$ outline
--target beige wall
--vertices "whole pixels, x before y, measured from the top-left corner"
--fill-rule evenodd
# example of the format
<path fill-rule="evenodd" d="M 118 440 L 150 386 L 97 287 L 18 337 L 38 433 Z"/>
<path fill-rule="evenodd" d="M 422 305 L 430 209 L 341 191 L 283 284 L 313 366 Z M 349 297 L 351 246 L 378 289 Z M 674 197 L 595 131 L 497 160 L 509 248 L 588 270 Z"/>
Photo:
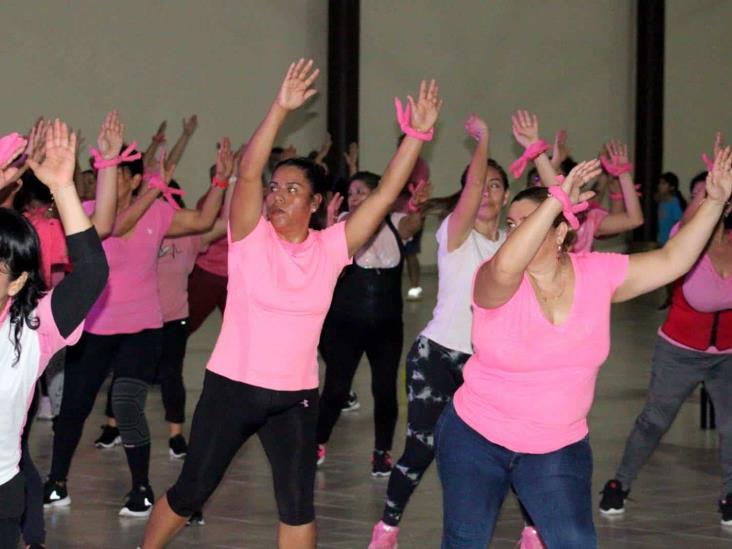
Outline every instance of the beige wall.
<path fill-rule="evenodd" d="M 145 147 L 163 117 L 168 120 L 168 142 L 171 147 L 180 131 L 182 117 L 197 112 L 200 126 L 176 174 L 195 197 L 207 187 L 207 167 L 215 160 L 215 141 L 226 133 L 236 145 L 246 139 L 267 110 L 290 60 L 305 54 L 315 57 L 327 70 L 327 2 L 316 0 L 227 1 L 223 0 L 131 0 L 3 1 L 0 26 L 3 48 L 3 81 L 0 91 L 3 106 L 3 131 L 24 131 L 38 115 L 58 116 L 82 130 L 88 141 L 94 141 L 105 112 L 117 107 L 127 125 L 128 140 L 136 139 Z M 294 131 L 288 139 L 304 152 L 320 144 L 325 128 L 326 99 L 323 95 L 312 103 L 308 112 L 315 118 L 303 127 L 304 114 L 287 126 Z M 324 73 L 318 88 L 325 91 L 328 82 Z"/>
<path fill-rule="evenodd" d="M 433 77 L 439 79 L 445 102 L 435 141 L 425 148 L 425 157 L 430 163 L 436 194 L 449 194 L 458 188 L 460 175 L 469 158 L 470 151 L 462 125 L 471 110 L 485 117 L 492 131 L 492 155 L 506 167 L 520 152 L 510 133 L 510 114 L 519 107 L 533 110 L 540 115 L 541 133 L 549 141 L 559 127 L 567 128 L 573 157 L 581 159 L 596 155 L 602 142 L 610 137 L 632 139 L 634 27 L 630 0 L 585 1 L 581 0 L 516 2 L 509 0 L 412 1 L 364 0 L 361 5 L 361 133 L 363 168 L 382 171 L 395 145 L 397 133 L 391 97 L 414 93 L 420 78 Z M 434 226 L 423 238 L 423 263 L 435 263 Z"/>

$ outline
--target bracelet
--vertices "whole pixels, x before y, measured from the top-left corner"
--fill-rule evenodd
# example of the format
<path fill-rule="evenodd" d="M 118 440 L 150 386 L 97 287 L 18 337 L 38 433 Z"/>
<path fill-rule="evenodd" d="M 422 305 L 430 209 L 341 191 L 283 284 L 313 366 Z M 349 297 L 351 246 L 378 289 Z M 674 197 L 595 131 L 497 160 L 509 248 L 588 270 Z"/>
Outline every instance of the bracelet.
<path fill-rule="evenodd" d="M 132 153 L 137 147 L 137 142 L 133 141 L 120 155 L 110 159 L 105 159 L 97 149 L 90 147 L 90 153 L 94 159 L 94 168 L 98 170 L 109 167 L 116 166 L 122 163 L 140 159 L 142 156 L 140 152 Z"/>
<path fill-rule="evenodd" d="M 548 191 L 551 196 L 559 201 L 562 206 L 562 211 L 564 216 L 572 229 L 575 230 L 579 229 L 580 224 L 575 214 L 587 210 L 590 205 L 586 202 L 581 202 L 573 205 L 570 200 L 569 195 L 558 185 L 554 185 L 548 188 Z"/>
<path fill-rule="evenodd" d="M 633 172 L 633 164 L 629 162 L 624 164 L 618 163 L 616 157 L 612 157 L 610 161 L 604 155 L 600 155 L 600 160 L 604 170 L 611 175 L 617 177 L 625 173 Z"/>
<path fill-rule="evenodd" d="M 522 155 L 509 166 L 509 170 L 516 179 L 520 177 L 530 160 L 532 161 L 549 149 L 549 145 L 544 140 L 538 140 L 538 141 L 528 146 Z"/>
<path fill-rule="evenodd" d="M 419 131 L 411 127 L 411 107 L 408 103 L 405 110 L 399 98 L 395 97 L 394 100 L 397 120 L 403 133 L 408 136 L 424 141 L 431 141 L 434 134 L 434 128 L 432 128 L 426 132 Z"/>
<path fill-rule="evenodd" d="M 212 180 L 212 185 L 222 189 L 227 189 L 229 184 L 228 180 L 224 180 L 220 179 L 215 176 Z"/>

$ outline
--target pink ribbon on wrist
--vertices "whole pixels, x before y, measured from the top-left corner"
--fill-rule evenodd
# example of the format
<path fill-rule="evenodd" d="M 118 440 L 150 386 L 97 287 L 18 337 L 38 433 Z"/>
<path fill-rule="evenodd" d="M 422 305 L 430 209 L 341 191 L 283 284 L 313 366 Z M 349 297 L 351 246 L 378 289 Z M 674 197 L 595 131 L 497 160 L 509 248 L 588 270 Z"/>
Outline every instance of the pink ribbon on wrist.
<path fill-rule="evenodd" d="M 105 159 L 97 149 L 90 147 L 90 153 L 94 159 L 94 168 L 98 170 L 109 167 L 116 166 L 122 163 L 140 159 L 142 156 L 140 152 L 132 153 L 137 147 L 137 142 L 134 141 L 123 151 L 116 157 L 109 159 Z"/>
<path fill-rule="evenodd" d="M 156 189 L 160 190 L 162 195 L 171 207 L 175 210 L 181 209 L 174 197 L 176 195 L 181 196 L 185 196 L 186 192 L 182 189 L 177 189 L 169 187 L 164 181 L 158 173 L 153 172 L 149 172 L 143 175 L 143 181 L 148 181 L 148 189 Z"/>
<path fill-rule="evenodd" d="M 397 120 L 403 133 L 408 136 L 424 141 L 431 141 L 434 134 L 434 128 L 432 128 L 426 132 L 421 132 L 411 127 L 411 105 L 407 104 L 406 108 L 404 109 L 399 98 L 395 97 L 394 100 Z"/>
<path fill-rule="evenodd" d="M 611 175 L 617 177 L 625 173 L 633 172 L 633 164 L 629 162 L 624 164 L 617 161 L 616 157 L 612 157 L 609 161 L 605 155 L 600 155 L 600 160 L 604 170 Z"/>
<path fill-rule="evenodd" d="M 589 204 L 586 202 L 581 202 L 576 204 L 572 204 L 568 194 L 562 189 L 560 185 L 554 185 L 548 188 L 549 194 L 560 202 L 562 206 L 562 211 L 570 226 L 574 230 L 579 229 L 580 223 L 575 214 L 585 211 L 589 208 Z M 557 179 L 563 181 L 564 177 L 558 176 Z"/>
<path fill-rule="evenodd" d="M 520 177 L 525 169 L 529 161 L 533 161 L 540 155 L 549 149 L 549 145 L 543 140 L 540 140 L 527 147 L 522 155 L 509 166 L 509 170 L 516 179 Z"/>
<path fill-rule="evenodd" d="M 702 154 L 702 159 L 706 167 L 709 172 L 713 171 L 714 165 L 714 161 L 708 157 L 709 156 L 705 153 Z"/>
<path fill-rule="evenodd" d="M 624 199 L 624 195 L 621 193 L 610 193 L 609 196 L 610 200 L 615 201 L 620 201 Z"/>
<path fill-rule="evenodd" d="M 27 140 L 15 131 L 0 138 L 0 165 L 5 165 L 8 161 L 14 152 L 18 150 L 21 146 L 25 147 Z"/>

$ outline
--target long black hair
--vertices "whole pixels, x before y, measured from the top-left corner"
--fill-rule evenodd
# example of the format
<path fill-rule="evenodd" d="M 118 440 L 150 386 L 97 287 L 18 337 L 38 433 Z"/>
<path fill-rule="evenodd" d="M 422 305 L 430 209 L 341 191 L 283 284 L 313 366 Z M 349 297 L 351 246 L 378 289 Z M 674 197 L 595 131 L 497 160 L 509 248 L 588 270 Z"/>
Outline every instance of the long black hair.
<path fill-rule="evenodd" d="M 326 194 L 328 187 L 326 174 L 322 167 L 306 157 L 296 157 L 283 160 L 277 163 L 272 173 L 281 167 L 291 166 L 300 169 L 310 185 L 312 194 L 320 194 L 322 199 L 318 208 L 311 216 L 310 221 L 310 228 L 318 230 L 322 229 L 326 227 Z"/>
<path fill-rule="evenodd" d="M 7 273 L 11 282 L 17 280 L 23 273 L 27 273 L 27 281 L 21 290 L 13 298 L 9 313 L 9 320 L 11 324 L 15 354 L 14 366 L 19 361 L 21 352 L 21 337 L 25 327 L 36 331 L 39 325 L 39 320 L 33 313 L 45 291 L 45 286 L 41 270 L 40 251 L 40 244 L 36 231 L 28 220 L 16 211 L 5 208 L 0 208 L 0 269 Z"/>
<path fill-rule="evenodd" d="M 688 204 L 686 200 L 680 191 L 680 185 L 678 176 L 674 173 L 669 171 L 662 174 L 660 178 L 667 182 L 672 189 L 673 195 L 679 202 L 682 210 L 686 209 Z"/>

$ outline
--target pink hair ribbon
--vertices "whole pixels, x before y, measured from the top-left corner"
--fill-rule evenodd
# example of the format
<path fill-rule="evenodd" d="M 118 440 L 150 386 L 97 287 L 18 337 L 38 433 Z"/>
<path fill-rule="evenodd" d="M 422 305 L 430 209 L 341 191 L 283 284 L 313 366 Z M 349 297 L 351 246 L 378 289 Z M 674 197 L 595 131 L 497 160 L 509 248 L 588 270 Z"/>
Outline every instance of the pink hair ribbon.
<path fill-rule="evenodd" d="M 561 203 L 563 214 L 572 229 L 576 230 L 580 227 L 580 223 L 575 214 L 585 211 L 589 208 L 589 203 L 585 202 L 581 202 L 577 204 L 572 204 L 568 194 L 562 189 L 560 185 L 554 185 L 548 188 L 549 194 Z M 561 176 L 558 176 L 558 181 Z M 563 177 L 560 179 L 563 181 Z"/>
<path fill-rule="evenodd" d="M 0 138 L 0 165 L 4 165 L 7 164 L 13 154 L 20 148 L 26 146 L 27 140 L 15 131 Z"/>
<path fill-rule="evenodd" d="M 139 152 L 132 153 L 137 147 L 137 142 L 133 141 L 119 156 L 109 159 L 104 159 L 101 153 L 96 149 L 90 146 L 90 153 L 94 159 L 94 168 L 98 170 L 109 167 L 116 166 L 122 163 L 140 159 L 143 155 Z"/>
<path fill-rule="evenodd" d="M 403 133 L 408 136 L 424 141 L 431 141 L 434 134 L 434 128 L 432 128 L 426 132 L 421 132 L 411 127 L 411 105 L 407 104 L 406 108 L 403 108 L 402 104 L 399 98 L 395 97 L 394 100 L 396 112 L 397 120 Z"/>
<path fill-rule="evenodd" d="M 714 163 L 714 161 L 708 157 L 709 156 L 705 153 L 702 154 L 702 159 L 706 167 L 709 172 L 713 171 Z"/>
<path fill-rule="evenodd" d="M 629 162 L 624 164 L 619 163 L 616 157 L 612 157 L 609 161 L 605 155 L 600 155 L 600 160 L 605 171 L 614 177 L 618 177 L 624 173 L 628 173 L 633 171 L 633 164 Z"/>
<path fill-rule="evenodd" d="M 549 149 L 549 145 L 544 140 L 539 140 L 525 149 L 524 153 L 509 166 L 509 170 L 516 179 L 519 178 L 525 169 L 529 161 L 535 159 L 540 155 Z"/>
<path fill-rule="evenodd" d="M 175 210 L 179 210 L 180 208 L 174 197 L 176 195 L 181 196 L 185 196 L 186 192 L 182 189 L 177 189 L 169 187 L 164 181 L 158 173 L 153 172 L 149 172 L 143 175 L 143 181 L 148 181 L 148 189 L 158 189 L 171 207 Z"/>

